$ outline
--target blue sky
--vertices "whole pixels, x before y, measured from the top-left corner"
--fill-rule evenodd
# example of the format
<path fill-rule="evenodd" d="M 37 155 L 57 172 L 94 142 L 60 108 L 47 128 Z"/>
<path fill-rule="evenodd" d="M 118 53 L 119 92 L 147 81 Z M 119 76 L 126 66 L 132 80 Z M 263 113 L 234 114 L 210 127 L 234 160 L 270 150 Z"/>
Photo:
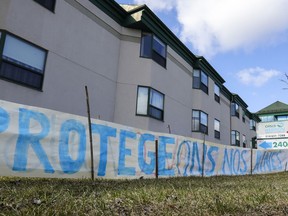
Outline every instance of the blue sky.
<path fill-rule="evenodd" d="M 288 0 L 184 0 L 115 0 L 121 4 L 146 4 L 174 33 L 195 55 L 203 55 L 225 80 L 225 85 L 232 93 L 236 93 L 247 103 L 249 111 L 256 112 L 265 107 L 277 101 L 280 101 L 288 104 L 288 90 L 284 90 L 288 85 L 281 81 L 281 79 L 286 80 L 285 73 L 288 73 L 288 15 L 287 11 L 288 5 Z"/>

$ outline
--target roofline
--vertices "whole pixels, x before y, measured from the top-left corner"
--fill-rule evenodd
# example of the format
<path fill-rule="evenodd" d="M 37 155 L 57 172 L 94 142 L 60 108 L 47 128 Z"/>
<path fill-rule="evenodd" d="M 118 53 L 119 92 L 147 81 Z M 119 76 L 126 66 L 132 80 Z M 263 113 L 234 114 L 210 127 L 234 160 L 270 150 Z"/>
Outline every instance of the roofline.
<path fill-rule="evenodd" d="M 266 112 L 260 112 L 262 113 L 257 112 L 256 114 L 259 116 L 270 114 L 271 115 L 288 115 L 288 111 L 279 112 L 275 111 L 270 112 L 268 111 Z"/>
<path fill-rule="evenodd" d="M 236 103 L 242 107 L 244 107 L 246 110 L 248 106 L 241 97 L 237 94 L 232 93 L 232 101 L 236 102 Z"/>
<path fill-rule="evenodd" d="M 100 0 L 89 0 L 90 2 L 100 9 L 109 16 L 115 21 L 119 24 L 122 25 L 128 15 L 127 11 L 121 7 L 118 3 L 113 0 L 104 0 L 106 1 Z"/>
<path fill-rule="evenodd" d="M 201 56 L 197 56 L 197 60 L 194 65 L 195 68 L 198 68 L 204 70 L 219 86 L 219 84 L 221 85 L 226 82 L 225 81 L 220 75 L 213 67 L 205 58 L 206 57 Z"/>
<path fill-rule="evenodd" d="M 231 101 L 232 95 L 230 91 L 223 85 L 222 85 L 220 89 L 222 94 L 223 95 L 230 101 Z"/>
<path fill-rule="evenodd" d="M 197 59 L 197 58 L 187 47 L 160 19 L 145 5 L 144 5 L 141 19 L 142 23 L 146 26 L 158 37 L 165 43 L 167 44 L 177 53 L 188 63 L 193 67 L 194 63 Z"/>
<path fill-rule="evenodd" d="M 116 1 L 112 0 L 88 0 L 100 9 L 109 16 L 115 21 L 119 24 L 124 27 L 144 30 L 144 31 L 148 29 L 152 32 L 158 37 L 165 43 L 167 44 L 189 64 L 192 68 L 196 68 L 203 69 L 220 87 L 220 91 L 231 103 L 233 100 L 243 107 L 250 113 L 247 108 L 248 106 L 241 98 L 238 94 L 232 94 L 223 84 L 225 81 L 220 75 L 212 66 L 203 56 L 197 56 L 192 53 L 187 47 L 152 11 L 147 5 L 140 5 L 129 11 L 127 11 L 119 5 Z M 141 17 L 140 21 L 136 21 L 132 16 L 134 14 L 139 12 L 142 11 Z M 250 114 L 253 116 L 259 118 L 256 114 Z M 133 26 L 135 23 L 137 27 Z"/>
<path fill-rule="evenodd" d="M 257 122 L 260 122 L 261 120 L 257 114 L 255 113 L 251 113 L 248 111 L 249 118 Z"/>

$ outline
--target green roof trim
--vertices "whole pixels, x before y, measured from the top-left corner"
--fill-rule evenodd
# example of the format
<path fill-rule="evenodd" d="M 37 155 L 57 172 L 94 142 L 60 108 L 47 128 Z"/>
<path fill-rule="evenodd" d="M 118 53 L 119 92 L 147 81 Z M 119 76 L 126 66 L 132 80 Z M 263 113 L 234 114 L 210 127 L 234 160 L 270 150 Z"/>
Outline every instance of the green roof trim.
<path fill-rule="evenodd" d="M 118 3 L 113 0 L 89 0 L 89 1 L 105 13 L 109 16 L 115 21 L 119 24 L 122 25 L 122 24 L 127 16 L 128 16 L 128 14 Z"/>
<path fill-rule="evenodd" d="M 230 91 L 223 85 L 220 87 L 221 94 L 225 96 L 229 101 L 231 101 L 232 95 Z"/>
<path fill-rule="evenodd" d="M 247 109 L 248 106 L 242 99 L 238 94 L 233 94 L 232 92 L 232 102 L 235 102 L 240 106 L 245 109 Z"/>
<path fill-rule="evenodd" d="M 257 122 L 260 122 L 261 120 L 258 115 L 254 113 L 249 113 L 251 112 L 247 111 L 248 113 L 247 112 L 248 115 L 247 116 L 251 119 Z"/>
<path fill-rule="evenodd" d="M 194 62 L 197 60 L 196 56 L 192 53 L 166 25 L 145 5 L 136 8 L 133 10 L 127 12 L 131 15 L 135 13 L 139 13 L 140 10 L 141 12 L 141 20 L 137 21 L 138 20 L 134 20 L 134 24 L 132 19 L 129 19 L 129 22 L 126 21 L 125 26 L 129 28 L 129 27 L 136 28 L 146 31 L 150 31 L 153 33 L 165 43 L 168 45 L 177 53 L 189 64 L 193 67 Z"/>
<path fill-rule="evenodd" d="M 258 115 L 269 114 L 284 114 L 288 113 L 288 105 L 279 101 L 277 101 L 273 103 L 257 112 L 256 114 Z"/>
<path fill-rule="evenodd" d="M 197 56 L 197 60 L 193 66 L 196 68 L 200 69 L 207 73 L 218 85 L 222 85 L 225 81 L 219 74 L 206 59 L 202 56 Z"/>

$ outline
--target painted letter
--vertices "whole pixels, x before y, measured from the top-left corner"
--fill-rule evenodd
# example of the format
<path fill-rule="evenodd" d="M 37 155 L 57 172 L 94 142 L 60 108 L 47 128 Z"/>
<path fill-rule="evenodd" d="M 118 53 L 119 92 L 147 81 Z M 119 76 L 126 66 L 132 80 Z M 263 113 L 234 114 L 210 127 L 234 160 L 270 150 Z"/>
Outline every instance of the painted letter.
<path fill-rule="evenodd" d="M 166 150 L 166 145 L 169 144 L 175 144 L 175 138 L 160 136 L 159 139 L 159 154 L 158 152 L 159 160 L 159 175 L 172 176 L 174 176 L 174 170 L 170 168 L 166 169 L 166 159 L 172 159 L 172 153 L 167 153 Z"/>
<path fill-rule="evenodd" d="M 235 175 L 239 174 L 240 166 L 240 152 L 237 148 L 234 152 L 233 156 L 232 165 L 233 169 L 232 169 L 234 173 L 232 174 L 237 174 Z M 231 155 L 232 157 L 232 154 Z"/>
<path fill-rule="evenodd" d="M 62 124 L 60 133 L 59 152 L 60 164 L 62 169 L 64 173 L 72 174 L 78 172 L 85 161 L 86 145 L 86 134 L 84 125 L 80 122 L 75 120 L 67 120 Z M 72 159 L 69 153 L 69 136 L 72 132 L 76 132 L 78 135 L 79 143 L 71 143 L 71 145 L 78 145 L 78 156 L 76 160 Z"/>
<path fill-rule="evenodd" d="M 108 138 L 111 137 L 116 137 L 116 129 L 108 126 L 96 124 L 92 124 L 92 132 L 94 133 L 98 133 L 100 136 L 100 156 L 99 161 L 98 176 L 105 176 L 106 174 L 107 158 L 107 154 Z"/>
<path fill-rule="evenodd" d="M 190 169 L 190 174 L 193 175 L 194 173 L 194 168 L 196 168 L 196 169 L 201 176 L 202 173 L 202 159 L 203 153 L 202 151 L 204 151 L 204 162 L 205 164 L 206 152 L 206 145 L 204 144 L 200 144 L 196 142 L 193 142 L 193 148 L 191 161 L 192 161 Z M 204 149 L 202 149 L 201 154 L 200 156 L 199 151 L 199 146 L 197 145 L 203 145 Z M 197 170 L 196 162 L 197 160 L 198 168 Z M 200 159 L 201 157 L 201 161 Z"/>
<path fill-rule="evenodd" d="M 243 170 L 241 167 L 240 170 L 241 175 L 242 174 L 246 174 L 247 170 L 247 164 L 245 160 L 244 155 L 245 154 L 249 151 L 246 150 L 243 150 L 241 153 L 241 160 L 244 166 Z"/>
<path fill-rule="evenodd" d="M 188 176 L 187 175 L 187 171 L 190 161 L 190 155 L 191 149 L 190 151 L 191 142 L 189 141 L 184 141 L 179 145 L 177 155 L 177 162 L 176 167 L 177 165 L 178 175 Z M 181 169 L 182 165 L 184 167 Z M 183 159 L 183 163 L 182 161 Z"/>
<path fill-rule="evenodd" d="M 50 130 L 50 126 L 48 118 L 42 113 L 37 112 L 21 108 L 20 107 L 19 112 L 19 136 L 17 141 L 15 153 L 14 160 L 13 170 L 18 171 L 26 171 L 28 152 L 28 148 L 30 144 L 40 161 L 44 167 L 44 171 L 47 173 L 54 173 L 54 170 L 50 163 L 46 153 L 45 152 L 40 143 L 40 140 L 47 136 Z M 42 131 L 39 133 L 34 134 L 30 132 L 30 120 L 33 119 L 41 125 Z"/>
<path fill-rule="evenodd" d="M 9 125 L 10 117 L 8 113 L 3 109 L 0 106 L 0 133 L 5 131 L 7 129 Z"/>
<path fill-rule="evenodd" d="M 212 154 L 213 154 L 214 151 L 218 153 L 219 149 L 219 147 L 213 146 L 211 146 L 208 151 L 207 156 L 208 156 L 208 160 L 211 162 L 211 169 L 208 171 L 205 170 L 205 176 L 212 176 L 214 173 L 216 165 L 216 163 L 214 159 Z"/>
<path fill-rule="evenodd" d="M 151 134 L 142 134 L 139 141 L 138 150 L 138 160 L 139 166 L 142 172 L 143 172 L 146 174 L 152 174 L 155 168 L 155 153 L 150 151 L 148 151 L 148 156 L 150 159 L 150 164 L 146 163 L 146 157 L 144 149 L 145 149 L 145 145 L 146 141 L 153 141 L 151 142 L 155 143 L 155 136 Z"/>
<path fill-rule="evenodd" d="M 225 164 L 227 163 L 229 169 L 229 173 L 228 174 L 230 175 L 234 174 L 232 172 L 232 166 L 233 160 L 232 156 L 233 152 L 233 149 L 229 149 L 229 150 L 227 148 L 225 148 L 224 153 L 224 158 L 222 164 L 222 174 L 224 174 L 224 175 L 228 173 L 226 173 L 225 169 L 226 170 Z M 229 161 L 229 156 L 228 154 L 230 153 L 230 159 Z M 229 153 L 227 152 L 229 151 Z"/>
<path fill-rule="evenodd" d="M 135 175 L 136 172 L 134 167 L 125 167 L 125 159 L 126 155 L 131 156 L 131 149 L 126 148 L 126 138 L 136 139 L 136 133 L 129 131 L 121 130 L 120 133 L 119 153 L 118 170 L 118 175 L 127 175 L 131 176 Z"/>

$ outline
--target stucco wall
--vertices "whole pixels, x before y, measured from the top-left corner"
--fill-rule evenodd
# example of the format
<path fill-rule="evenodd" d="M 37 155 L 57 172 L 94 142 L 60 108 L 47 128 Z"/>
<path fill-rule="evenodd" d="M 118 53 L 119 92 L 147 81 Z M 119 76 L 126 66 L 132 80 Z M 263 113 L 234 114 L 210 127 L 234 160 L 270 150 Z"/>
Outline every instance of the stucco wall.
<path fill-rule="evenodd" d="M 46 9 L 34 1 L 25 1 L 25 4 L 20 4 L 18 0 L 1 0 L 0 28 L 12 33 L 47 50 L 48 53 L 44 77 L 43 92 L 35 90 L 5 81 L 0 80 L 1 89 L 0 94 L 0 98 L 5 100 L 63 111 L 75 114 L 86 115 L 85 85 L 87 85 L 89 90 L 92 116 L 97 117 L 99 114 L 101 119 L 113 121 L 115 100 L 116 85 L 120 44 L 120 35 L 117 31 L 122 30 L 120 26 L 87 0 L 81 0 L 82 5 L 75 0 L 57 1 L 54 13 Z M 92 14 L 89 10 L 96 10 L 97 14 Z M 89 7 L 88 11 L 85 7 Z M 101 19 L 105 18 L 105 22 Z"/>

